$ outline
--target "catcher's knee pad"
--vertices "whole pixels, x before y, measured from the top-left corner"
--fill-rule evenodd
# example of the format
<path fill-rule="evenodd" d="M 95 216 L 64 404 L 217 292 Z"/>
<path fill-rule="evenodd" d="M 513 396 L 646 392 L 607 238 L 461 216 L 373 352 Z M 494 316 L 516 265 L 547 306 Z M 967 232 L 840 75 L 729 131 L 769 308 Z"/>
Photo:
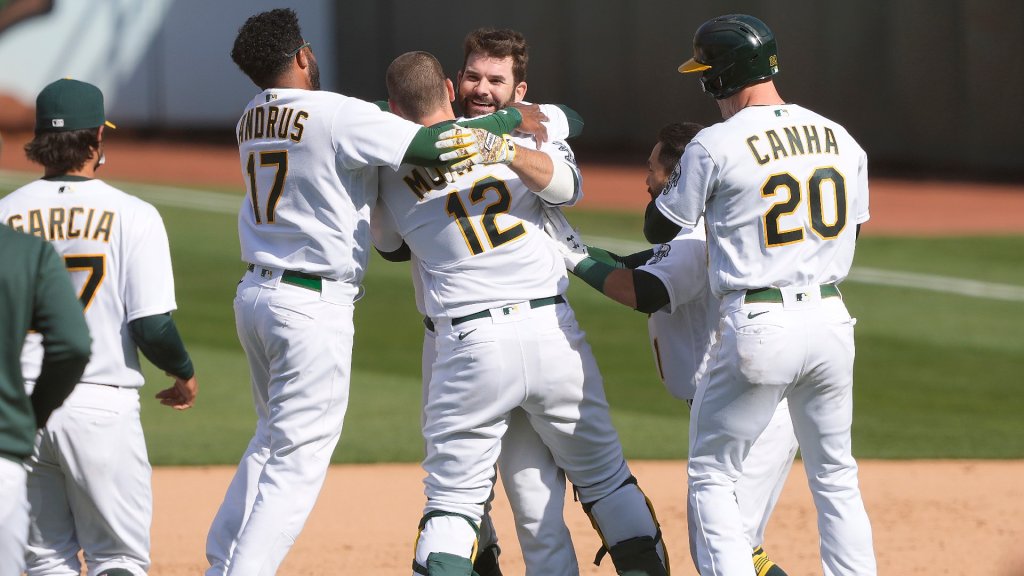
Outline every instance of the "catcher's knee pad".
<path fill-rule="evenodd" d="M 631 476 L 617 490 L 597 501 L 583 504 L 583 508 L 601 539 L 603 545 L 595 558 L 595 564 L 599 564 L 604 555 L 615 550 L 618 545 L 632 542 L 611 555 L 617 570 L 622 574 L 616 554 L 628 565 L 634 565 L 627 558 L 639 555 L 643 557 L 635 565 L 647 565 L 649 559 L 646 551 L 641 554 L 641 549 L 648 545 L 656 560 L 659 568 L 652 572 L 628 572 L 632 574 L 668 574 L 668 557 L 663 543 L 660 527 L 650 501 L 639 488 L 635 477 Z"/>
<path fill-rule="evenodd" d="M 498 560 L 500 553 L 500 548 L 496 543 L 483 548 L 479 551 L 473 564 L 473 571 L 478 576 L 502 576 Z"/>
<path fill-rule="evenodd" d="M 438 510 L 434 510 L 425 514 L 419 522 L 413 564 L 413 571 L 424 576 L 456 576 L 462 574 L 469 576 L 473 573 L 473 562 L 477 555 L 479 528 L 472 518 L 461 514 Z M 457 553 L 429 551 L 423 560 L 420 548 L 424 540 L 428 540 L 426 546 L 428 550 L 436 548 L 438 543 L 450 543 L 455 535 L 458 539 L 468 536 L 472 538 L 472 543 L 467 552 L 467 557 Z M 466 571 L 462 572 L 462 562 L 456 559 L 465 559 Z M 428 523 L 432 529 L 428 531 Z"/>

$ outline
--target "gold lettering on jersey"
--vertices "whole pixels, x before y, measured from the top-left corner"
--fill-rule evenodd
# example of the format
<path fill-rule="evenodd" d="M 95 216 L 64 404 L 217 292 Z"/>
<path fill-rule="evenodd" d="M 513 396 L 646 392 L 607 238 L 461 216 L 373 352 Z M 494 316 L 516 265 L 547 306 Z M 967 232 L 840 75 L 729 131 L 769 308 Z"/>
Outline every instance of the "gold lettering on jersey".
<path fill-rule="evenodd" d="M 114 214 L 109 211 L 104 211 L 101 215 L 95 231 L 92 236 L 92 240 L 101 240 L 108 243 L 110 239 L 110 235 L 114 220 Z M 102 234 L 103 238 L 99 238 Z"/>
<path fill-rule="evenodd" d="M 310 116 L 306 111 L 300 111 L 296 115 L 294 126 L 295 130 L 290 134 L 290 139 L 296 142 L 300 142 L 303 134 L 304 128 L 302 121 Z"/>
<path fill-rule="evenodd" d="M 254 110 L 255 118 L 254 123 L 255 121 L 254 136 L 256 138 L 262 138 L 264 135 L 266 110 L 262 107 L 256 107 Z"/>
<path fill-rule="evenodd" d="M 762 134 L 754 134 L 746 138 L 746 143 L 756 162 L 760 165 L 764 165 L 772 161 L 798 155 L 815 154 L 826 154 L 839 155 L 838 141 L 832 128 L 809 125 L 799 126 L 783 127 L 784 138 L 774 129 L 766 131 Z M 824 151 L 822 147 L 822 132 L 824 136 Z"/>
<path fill-rule="evenodd" d="M 76 214 L 82 214 L 85 210 L 81 207 L 73 207 L 69 209 L 67 228 L 67 234 L 68 238 L 79 238 L 83 231 L 75 226 L 75 220 Z"/>
<path fill-rule="evenodd" d="M 87 209 L 80 207 L 55 207 L 47 210 L 44 218 L 44 211 L 40 209 L 29 210 L 26 216 L 15 214 L 8 218 L 7 225 L 15 230 L 29 233 L 49 241 L 80 238 L 109 242 L 115 219 L 115 213 L 111 211 L 100 212 L 93 208 Z M 86 223 L 80 224 L 84 214 Z M 99 217 L 93 218 L 98 211 Z M 24 221 L 28 221 L 27 228 Z"/>
<path fill-rule="evenodd" d="M 275 106 L 258 106 L 245 112 L 238 125 L 237 138 L 239 144 L 256 138 L 279 139 L 288 138 L 295 142 L 300 142 L 304 129 L 303 120 L 309 117 L 308 112 L 287 107 Z"/>
<path fill-rule="evenodd" d="M 266 135 L 269 137 L 273 137 L 277 135 L 277 130 L 276 125 L 280 110 L 277 106 L 268 106 Z"/>
<path fill-rule="evenodd" d="M 447 177 L 448 173 L 437 168 L 430 169 L 415 167 L 410 172 L 403 180 L 412 192 L 421 200 L 432 190 L 439 190 L 445 187 L 448 183 Z M 434 174 L 428 173 L 428 170 Z"/>
<path fill-rule="evenodd" d="M 834 132 L 830 128 L 826 127 L 824 128 L 825 136 L 825 153 L 839 154 L 839 150 L 837 141 Z"/>
<path fill-rule="evenodd" d="M 66 213 L 64 208 L 50 208 L 49 215 L 50 220 L 49 225 L 49 239 L 52 240 L 65 239 L 65 215 Z"/>

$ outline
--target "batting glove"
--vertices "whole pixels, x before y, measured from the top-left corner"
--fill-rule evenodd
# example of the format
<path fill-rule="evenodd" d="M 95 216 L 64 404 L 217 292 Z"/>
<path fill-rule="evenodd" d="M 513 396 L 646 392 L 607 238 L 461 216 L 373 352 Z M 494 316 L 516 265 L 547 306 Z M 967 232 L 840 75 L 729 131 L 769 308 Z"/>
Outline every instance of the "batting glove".
<path fill-rule="evenodd" d="M 441 154 L 438 158 L 443 161 L 460 160 L 449 168 L 456 171 L 462 171 L 475 164 L 509 164 L 514 160 L 516 153 L 516 147 L 509 135 L 497 135 L 483 129 L 475 128 L 469 128 L 456 125 L 452 129 L 440 134 L 435 146 L 440 149 L 451 149 L 451 151 Z"/>
<path fill-rule="evenodd" d="M 543 210 L 543 230 L 553 239 L 553 244 L 562 256 L 567 269 L 574 271 L 578 264 L 589 256 L 587 247 L 583 242 L 577 229 L 571 226 L 559 208 L 546 205 Z"/>

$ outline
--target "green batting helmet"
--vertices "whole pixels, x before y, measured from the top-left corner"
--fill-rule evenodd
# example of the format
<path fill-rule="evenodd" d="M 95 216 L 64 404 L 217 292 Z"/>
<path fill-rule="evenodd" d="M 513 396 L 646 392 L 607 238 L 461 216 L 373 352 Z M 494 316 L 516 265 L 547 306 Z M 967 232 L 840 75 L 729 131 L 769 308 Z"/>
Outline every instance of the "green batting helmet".
<path fill-rule="evenodd" d="M 778 73 L 777 48 L 774 35 L 765 23 L 755 17 L 741 14 L 733 14 L 713 18 L 700 26 L 693 37 L 694 56 L 677 69 L 682 73 L 701 72 L 701 83 L 705 92 L 717 99 L 727 98 L 749 84 L 772 77 Z"/>

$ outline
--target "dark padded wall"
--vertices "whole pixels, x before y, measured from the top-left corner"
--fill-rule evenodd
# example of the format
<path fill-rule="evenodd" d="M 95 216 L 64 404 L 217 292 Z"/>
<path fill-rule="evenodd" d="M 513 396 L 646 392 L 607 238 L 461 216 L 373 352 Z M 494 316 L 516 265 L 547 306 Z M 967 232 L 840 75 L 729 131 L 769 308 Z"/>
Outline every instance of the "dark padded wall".
<path fill-rule="evenodd" d="M 336 3 L 337 54 L 333 56 L 342 92 L 375 100 L 386 96 L 382 73 L 392 58 L 408 50 L 426 50 L 436 54 L 453 77 L 462 62 L 461 44 L 465 33 L 479 25 L 518 28 L 531 44 L 528 100 L 566 103 L 580 112 L 586 121 L 585 133 L 575 144 L 582 159 L 610 157 L 632 162 L 644 161 L 657 127 L 670 120 L 718 121 L 715 102 L 701 93 L 696 79 L 678 74 L 674 69 L 692 54 L 692 33 L 701 22 L 726 10 L 755 14 L 774 29 L 779 43 L 781 73 L 776 80 L 783 98 L 809 107 L 844 124 L 868 151 L 874 169 L 890 172 L 906 170 L 921 174 L 1014 178 L 1024 177 L 1024 145 L 1017 135 L 1024 127 L 1024 6 L 1020 0 L 827 0 L 812 2 L 785 0 L 692 1 L 646 0 L 527 0 L 513 3 L 461 5 L 455 13 L 445 3 L 433 1 L 381 0 Z"/>

